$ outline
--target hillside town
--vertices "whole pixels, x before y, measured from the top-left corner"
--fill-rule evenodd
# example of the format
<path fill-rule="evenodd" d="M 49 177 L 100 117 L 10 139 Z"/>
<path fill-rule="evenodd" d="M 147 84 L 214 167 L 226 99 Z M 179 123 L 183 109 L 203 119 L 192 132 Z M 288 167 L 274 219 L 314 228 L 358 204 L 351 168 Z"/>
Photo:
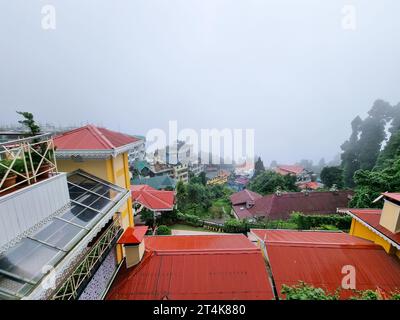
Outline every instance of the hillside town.
<path fill-rule="evenodd" d="M 358 317 L 397 312 L 400 299 L 400 47 L 400 1 L 314 0 L 84 0 L 13 0 L 0 3 L 0 317 L 62 317 L 130 317 L 144 319 L 238 319 L 319 317 L 330 315 L 348 316 L 353 309 Z"/>
<path fill-rule="evenodd" d="M 139 135 L 132 135 L 89 124 L 81 127 L 44 133 L 30 112 L 19 112 L 23 128 L 1 131 L 0 192 L 0 299 L 109 300 L 188 300 L 278 300 L 318 294 L 320 299 L 398 299 L 400 284 L 400 188 L 387 178 L 382 189 L 373 184 L 368 194 L 358 184 L 358 175 L 372 173 L 357 171 L 353 187 L 345 187 L 343 165 L 311 169 L 298 164 L 275 164 L 266 168 L 259 156 L 252 166 L 245 163 L 227 165 L 203 164 L 191 145 L 178 140 L 175 146 L 149 155 L 146 151 L 146 137 Z M 391 160 L 383 166 L 398 166 L 399 160 L 387 154 L 397 143 L 398 130 L 380 153 Z M 179 160 L 172 165 L 169 161 L 173 152 Z"/>

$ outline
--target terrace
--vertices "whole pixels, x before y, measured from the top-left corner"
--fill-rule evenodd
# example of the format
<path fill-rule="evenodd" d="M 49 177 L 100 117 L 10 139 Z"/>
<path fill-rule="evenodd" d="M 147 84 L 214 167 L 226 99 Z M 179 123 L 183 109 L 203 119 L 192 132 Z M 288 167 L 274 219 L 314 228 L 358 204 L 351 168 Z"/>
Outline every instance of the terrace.
<path fill-rule="evenodd" d="M 0 143 L 0 197 L 48 178 L 58 173 L 56 162 L 54 155 L 55 148 L 51 134 L 43 134 L 39 135 Z"/>

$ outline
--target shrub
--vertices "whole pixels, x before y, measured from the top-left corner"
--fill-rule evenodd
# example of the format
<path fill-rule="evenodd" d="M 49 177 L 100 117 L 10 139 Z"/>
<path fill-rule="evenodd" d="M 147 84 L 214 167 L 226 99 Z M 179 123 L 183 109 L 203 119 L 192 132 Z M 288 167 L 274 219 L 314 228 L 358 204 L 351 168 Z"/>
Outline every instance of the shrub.
<path fill-rule="evenodd" d="M 305 282 L 299 281 L 299 284 L 292 286 L 282 285 L 281 293 L 285 295 L 286 300 L 338 300 L 339 296 L 338 291 L 334 294 L 330 294 L 325 292 L 322 288 L 317 288 L 307 284 Z"/>
<path fill-rule="evenodd" d="M 156 233 L 158 235 L 171 235 L 171 229 L 165 225 L 161 225 L 157 228 Z"/>
<path fill-rule="evenodd" d="M 349 230 L 351 225 L 352 218 L 347 215 L 340 215 L 336 214 L 328 215 L 306 215 L 302 213 L 298 212 L 292 213 L 290 221 L 296 224 L 299 230 L 308 230 L 314 228 L 320 228 L 324 226 L 328 225 L 332 227 L 333 226 L 341 230 Z"/>
<path fill-rule="evenodd" d="M 224 231 L 228 233 L 246 233 L 249 231 L 249 227 L 246 221 L 244 220 L 228 219 L 224 224 Z"/>
<path fill-rule="evenodd" d="M 177 215 L 177 219 L 183 223 L 196 227 L 202 227 L 203 225 L 203 221 L 196 216 L 194 215 L 185 214 L 178 212 Z"/>

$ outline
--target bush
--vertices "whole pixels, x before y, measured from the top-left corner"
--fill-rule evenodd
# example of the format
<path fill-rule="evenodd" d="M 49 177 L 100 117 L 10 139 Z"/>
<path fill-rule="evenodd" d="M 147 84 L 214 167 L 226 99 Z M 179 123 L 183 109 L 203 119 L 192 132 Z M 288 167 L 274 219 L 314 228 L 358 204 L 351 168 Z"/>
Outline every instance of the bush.
<path fill-rule="evenodd" d="M 313 228 L 320 228 L 328 225 L 332 227 L 333 226 L 341 230 L 349 230 L 351 225 L 352 218 L 347 215 L 340 215 L 336 214 L 330 215 L 305 215 L 302 213 L 296 212 L 292 213 L 290 221 L 296 224 L 299 230 L 309 230 Z"/>
<path fill-rule="evenodd" d="M 286 300 L 338 300 L 339 296 L 338 291 L 334 294 L 330 294 L 325 292 L 322 288 L 317 288 L 307 284 L 299 280 L 299 284 L 292 286 L 282 285 L 281 293 L 285 295 Z"/>
<path fill-rule="evenodd" d="M 177 219 L 181 222 L 188 225 L 196 227 L 202 227 L 203 225 L 203 221 L 196 216 L 194 215 L 185 214 L 178 212 L 177 215 Z"/>
<path fill-rule="evenodd" d="M 158 235 L 171 235 L 172 233 L 170 228 L 165 225 L 161 225 L 157 228 L 156 233 Z"/>
<path fill-rule="evenodd" d="M 224 232 L 231 233 L 246 233 L 249 231 L 249 227 L 247 222 L 244 220 L 228 219 L 224 224 Z"/>

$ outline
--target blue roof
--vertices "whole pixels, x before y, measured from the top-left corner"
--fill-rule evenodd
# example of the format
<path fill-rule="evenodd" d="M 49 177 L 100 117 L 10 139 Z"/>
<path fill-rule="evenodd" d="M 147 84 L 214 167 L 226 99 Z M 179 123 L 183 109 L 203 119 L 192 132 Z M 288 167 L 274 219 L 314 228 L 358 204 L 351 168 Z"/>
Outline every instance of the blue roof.
<path fill-rule="evenodd" d="M 163 176 L 158 176 L 147 178 L 136 178 L 131 180 L 131 184 L 134 185 L 148 185 L 156 189 L 164 189 L 168 187 L 175 189 L 176 185 L 176 181 L 169 176 L 167 175 L 161 175 Z"/>

